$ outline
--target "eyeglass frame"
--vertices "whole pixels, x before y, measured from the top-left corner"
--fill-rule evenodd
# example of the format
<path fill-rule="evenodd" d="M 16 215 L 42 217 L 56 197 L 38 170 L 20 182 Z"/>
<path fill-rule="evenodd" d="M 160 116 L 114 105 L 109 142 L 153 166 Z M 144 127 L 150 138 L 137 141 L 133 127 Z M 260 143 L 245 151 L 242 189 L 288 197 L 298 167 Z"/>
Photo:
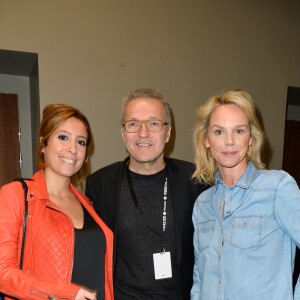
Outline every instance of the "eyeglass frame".
<path fill-rule="evenodd" d="M 162 120 L 156 119 L 151 120 L 151 119 L 149 120 L 130 120 L 124 121 L 122 125 L 124 128 L 126 132 L 131 133 L 137 133 L 142 129 L 142 125 L 145 124 L 146 127 L 149 132 L 154 132 L 152 133 L 161 132 L 164 126 L 170 124 L 167 122 L 163 122 Z M 152 121 L 158 121 L 162 123 L 161 129 L 159 131 L 155 131 L 149 130 L 148 125 L 147 127 L 147 122 L 151 122 Z M 126 129 L 126 123 L 128 123 L 129 122 L 136 122 L 140 123 L 140 126 L 138 130 L 133 132 L 131 130 L 131 132 Z"/>

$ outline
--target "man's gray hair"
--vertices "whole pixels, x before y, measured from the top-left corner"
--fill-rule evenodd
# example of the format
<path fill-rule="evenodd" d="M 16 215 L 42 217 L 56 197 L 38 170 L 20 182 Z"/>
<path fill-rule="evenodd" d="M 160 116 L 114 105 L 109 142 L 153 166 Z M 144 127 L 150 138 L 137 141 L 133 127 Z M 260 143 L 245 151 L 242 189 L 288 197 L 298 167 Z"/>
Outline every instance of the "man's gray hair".
<path fill-rule="evenodd" d="M 159 91 L 153 88 L 139 88 L 128 93 L 126 97 L 122 100 L 121 109 L 121 124 L 123 124 L 124 120 L 124 113 L 125 109 L 129 102 L 138 98 L 145 98 L 158 100 L 163 106 L 165 110 L 166 116 L 166 122 L 171 125 L 171 109 L 169 104 L 165 99 L 164 95 Z"/>

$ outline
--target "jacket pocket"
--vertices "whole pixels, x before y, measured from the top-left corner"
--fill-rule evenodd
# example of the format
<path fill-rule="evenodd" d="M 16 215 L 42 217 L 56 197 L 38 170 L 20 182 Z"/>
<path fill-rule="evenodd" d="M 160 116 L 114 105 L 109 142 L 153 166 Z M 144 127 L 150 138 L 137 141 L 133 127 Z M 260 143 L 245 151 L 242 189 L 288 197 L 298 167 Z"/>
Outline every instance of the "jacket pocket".
<path fill-rule="evenodd" d="M 263 221 L 263 216 L 244 216 L 242 217 L 233 217 L 232 219 L 231 242 L 232 246 L 242 249 L 247 249 L 255 247 L 260 243 L 261 239 L 261 233 Z"/>
<path fill-rule="evenodd" d="M 199 251 L 203 251 L 205 249 L 209 247 L 213 234 L 215 226 L 215 221 L 213 220 L 205 222 L 202 223 L 199 223 L 196 228 L 196 233 L 198 236 L 198 247 Z"/>

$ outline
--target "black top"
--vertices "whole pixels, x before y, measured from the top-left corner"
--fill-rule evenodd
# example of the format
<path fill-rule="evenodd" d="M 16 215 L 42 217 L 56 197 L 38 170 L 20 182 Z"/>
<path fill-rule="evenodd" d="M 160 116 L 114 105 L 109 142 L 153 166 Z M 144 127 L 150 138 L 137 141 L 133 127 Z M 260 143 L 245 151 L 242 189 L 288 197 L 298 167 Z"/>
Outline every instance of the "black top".
<path fill-rule="evenodd" d="M 82 229 L 75 229 L 74 261 L 72 276 L 72 282 L 85 286 L 90 289 L 97 291 L 97 299 L 104 299 L 104 265 L 106 242 L 103 231 L 86 210 L 83 206 L 84 214 L 84 225 Z"/>
<path fill-rule="evenodd" d="M 166 229 L 163 233 L 163 200 L 164 186 L 167 173 L 165 168 L 163 171 L 153 175 L 142 175 L 134 173 L 130 171 L 130 175 L 134 191 L 136 195 L 138 207 L 134 203 L 128 184 L 125 171 L 122 182 L 121 195 L 122 195 L 119 208 L 119 213 L 117 251 L 117 266 L 115 282 L 115 300 L 140 299 L 164 299 L 177 300 L 182 299 L 179 272 L 177 263 L 175 237 L 174 224 L 174 217 L 170 187 L 168 185 L 167 204 L 166 210 L 167 214 Z M 163 251 L 163 242 L 165 245 L 165 251 L 170 251 L 171 255 L 172 271 L 172 278 L 155 280 L 153 258 L 153 253 L 159 253 Z"/>

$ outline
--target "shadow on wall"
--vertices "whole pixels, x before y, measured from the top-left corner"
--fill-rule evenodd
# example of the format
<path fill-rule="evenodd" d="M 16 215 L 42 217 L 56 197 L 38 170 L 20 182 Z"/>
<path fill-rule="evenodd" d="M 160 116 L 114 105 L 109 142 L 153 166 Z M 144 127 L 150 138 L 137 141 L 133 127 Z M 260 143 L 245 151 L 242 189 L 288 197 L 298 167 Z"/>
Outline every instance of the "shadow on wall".
<path fill-rule="evenodd" d="M 169 157 L 172 153 L 174 150 L 175 146 L 176 132 L 175 123 L 175 119 L 173 111 L 172 110 L 170 111 L 171 115 L 171 134 L 169 142 L 166 144 L 165 149 L 165 156 Z"/>
<path fill-rule="evenodd" d="M 267 136 L 265 136 L 265 139 L 262 151 L 262 163 L 263 161 L 266 165 L 266 168 L 267 170 L 270 163 L 272 156 L 272 150 Z M 259 122 L 261 126 L 263 131 L 265 132 L 265 129 L 263 121 L 262 115 L 258 109 L 256 109 L 256 114 Z"/>

